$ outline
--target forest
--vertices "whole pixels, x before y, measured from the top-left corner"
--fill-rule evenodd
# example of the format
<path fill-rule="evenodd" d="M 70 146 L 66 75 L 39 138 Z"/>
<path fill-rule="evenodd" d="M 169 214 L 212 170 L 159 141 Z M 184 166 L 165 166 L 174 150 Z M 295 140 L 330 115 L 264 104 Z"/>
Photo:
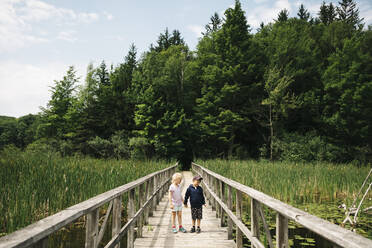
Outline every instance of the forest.
<path fill-rule="evenodd" d="M 316 16 L 311 16 L 305 5 L 301 5 L 293 18 L 285 8 L 271 23 L 262 23 L 256 31 L 251 28 L 238 0 L 234 7 L 226 9 L 223 17 L 213 13 L 194 51 L 189 49 L 179 30 L 165 30 L 145 53 L 139 55 L 133 43 L 119 65 L 108 65 L 103 61 L 97 66 L 90 64 L 87 68 L 86 78 L 79 78 L 71 65 L 63 78 L 55 81 L 51 89 L 51 98 L 38 114 L 31 114 L 17 118 L 2 116 L 0 120 L 0 150 L 13 149 L 42 152 L 57 152 L 62 156 L 81 155 L 99 158 L 180 160 L 184 165 L 195 159 L 223 158 L 228 159 L 263 159 L 304 162 L 321 161 L 325 162 L 366 164 L 372 160 L 372 26 L 365 25 L 354 0 L 343 0 L 336 4 L 323 2 Z"/>

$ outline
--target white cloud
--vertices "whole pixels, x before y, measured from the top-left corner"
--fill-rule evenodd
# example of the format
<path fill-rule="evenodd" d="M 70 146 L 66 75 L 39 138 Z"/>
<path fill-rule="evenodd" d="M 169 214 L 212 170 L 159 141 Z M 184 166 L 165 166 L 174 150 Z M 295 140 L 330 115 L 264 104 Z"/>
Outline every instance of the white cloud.
<path fill-rule="evenodd" d="M 365 19 L 364 20 L 363 22 L 365 22 L 367 26 L 372 24 L 372 3 L 367 1 L 362 1 L 364 2 L 360 2 L 357 6 L 359 8 L 360 12 L 360 17 Z"/>
<path fill-rule="evenodd" d="M 248 23 L 254 28 L 258 28 L 261 22 L 267 23 L 272 21 L 277 18 L 278 13 L 283 9 L 288 9 L 286 10 L 291 11 L 292 9 L 291 3 L 287 0 L 276 0 L 274 4 L 268 3 L 269 4 L 260 4 L 256 7 L 246 12 L 247 16 Z M 262 3 L 264 3 L 267 1 L 262 1 Z"/>
<path fill-rule="evenodd" d="M 187 29 L 193 32 L 198 38 L 202 36 L 202 33 L 204 30 L 203 26 L 197 25 L 189 25 L 188 24 Z"/>
<path fill-rule="evenodd" d="M 62 31 L 58 34 L 57 39 L 67 41 L 72 43 L 76 41 L 77 41 L 76 35 L 76 31 L 74 30 L 69 30 L 67 31 Z"/>
<path fill-rule="evenodd" d="M 12 61 L 8 61 L 6 62 L 0 62 L 0 115 L 5 115 L 17 117 L 31 113 L 35 114 L 40 111 L 39 107 L 41 106 L 45 107 L 50 97 L 50 86 L 54 85 L 54 80 L 60 80 L 68 69 L 68 65 L 62 64 L 58 62 L 53 62 L 43 65 L 36 65 L 19 63 Z M 78 76 L 81 76 L 85 74 L 85 70 L 84 66 L 78 65 L 76 66 Z"/>
<path fill-rule="evenodd" d="M 90 23 L 99 19 L 99 15 L 96 13 L 82 12 L 77 12 L 71 9 L 61 8 L 55 6 L 39 0 L 0 0 L 0 53 L 5 52 L 14 51 L 15 49 L 31 45 L 36 43 L 47 42 L 53 38 L 42 35 L 43 30 L 35 32 L 35 25 L 47 21 L 58 24 L 58 26 L 73 25 L 81 23 Z"/>
<path fill-rule="evenodd" d="M 104 11 L 103 13 L 107 20 L 111 21 L 114 17 L 111 13 Z"/>

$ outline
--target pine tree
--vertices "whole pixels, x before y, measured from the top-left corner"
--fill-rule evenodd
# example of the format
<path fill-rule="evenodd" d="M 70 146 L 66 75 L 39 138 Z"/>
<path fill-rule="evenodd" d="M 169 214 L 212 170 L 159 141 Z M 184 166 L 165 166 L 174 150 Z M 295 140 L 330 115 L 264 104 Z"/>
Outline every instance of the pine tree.
<path fill-rule="evenodd" d="M 287 21 L 289 17 L 289 13 L 287 9 L 284 9 L 280 11 L 278 15 L 277 22 L 285 22 Z"/>
<path fill-rule="evenodd" d="M 219 16 L 217 12 L 216 11 L 212 17 L 211 15 L 210 22 L 205 26 L 206 32 L 207 33 L 203 33 L 203 35 L 207 35 L 214 32 L 218 31 L 221 27 L 222 23 L 222 19 Z"/>
<path fill-rule="evenodd" d="M 331 2 L 328 6 L 323 0 L 323 2 L 320 8 L 319 14 L 319 18 L 322 23 L 326 25 L 328 25 L 335 21 L 337 15 L 336 10 L 333 4 Z"/>
<path fill-rule="evenodd" d="M 356 3 L 352 0 L 343 0 L 338 4 L 341 6 L 337 7 L 338 19 L 343 22 L 353 25 L 355 27 L 357 27 L 363 21 L 363 17 L 362 19 L 360 19 L 359 14 L 359 10 L 356 6 Z"/>
<path fill-rule="evenodd" d="M 310 17 L 310 13 L 306 10 L 303 4 L 300 5 L 300 6 L 297 14 L 300 19 L 303 20 L 308 21 Z"/>

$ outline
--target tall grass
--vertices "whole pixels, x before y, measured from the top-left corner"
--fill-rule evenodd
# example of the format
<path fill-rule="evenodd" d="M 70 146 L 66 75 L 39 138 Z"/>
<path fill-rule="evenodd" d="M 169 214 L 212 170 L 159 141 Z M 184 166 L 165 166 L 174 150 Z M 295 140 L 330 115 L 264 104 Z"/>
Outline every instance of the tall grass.
<path fill-rule="evenodd" d="M 9 233 L 72 205 L 92 197 L 98 194 L 106 191 L 168 166 L 169 164 L 162 161 L 157 162 L 155 161 L 141 162 L 120 160 L 102 160 L 89 158 L 75 157 L 61 157 L 56 154 L 44 154 L 40 153 L 12 151 L 11 149 L 0 153 L 0 233 Z"/>
<path fill-rule="evenodd" d="M 350 203 L 361 186 L 370 168 L 371 167 L 358 167 L 351 165 L 340 165 L 324 163 L 304 164 L 299 164 L 287 162 L 273 162 L 263 161 L 259 162 L 255 161 L 237 161 L 215 160 L 209 160 L 207 161 L 198 161 L 199 164 L 211 170 L 251 187 L 263 192 L 285 202 L 301 204 L 301 203 L 328 202 L 338 200 L 345 200 Z"/>

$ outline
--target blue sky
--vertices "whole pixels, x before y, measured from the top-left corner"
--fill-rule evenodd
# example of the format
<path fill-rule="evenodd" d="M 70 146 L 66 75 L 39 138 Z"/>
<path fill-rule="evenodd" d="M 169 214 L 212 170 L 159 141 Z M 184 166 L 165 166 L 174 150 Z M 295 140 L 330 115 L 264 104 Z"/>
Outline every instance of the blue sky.
<path fill-rule="evenodd" d="M 89 62 L 97 64 L 104 59 L 107 63 L 116 65 L 122 61 L 131 43 L 135 43 L 140 53 L 146 50 L 151 43 L 155 43 L 158 36 L 167 26 L 170 30 L 179 29 L 190 48 L 194 49 L 206 23 L 214 12 L 221 14 L 229 7 L 234 4 L 234 0 L 167 0 L 149 1 L 139 0 L 135 1 L 121 0 L 0 0 L 0 115 L 20 116 L 30 113 L 37 113 L 40 106 L 45 106 L 50 96 L 49 87 L 53 84 L 53 80 L 60 80 L 70 64 L 74 65 L 82 79 L 85 77 L 85 71 Z M 244 9 L 249 23 L 254 30 L 262 20 L 267 23 L 273 20 L 281 9 L 287 8 L 292 15 L 296 15 L 299 3 L 304 3 L 313 15 L 318 12 L 322 0 L 301 1 L 297 0 L 241 0 Z M 372 0 L 357 0 L 361 14 L 367 24 L 372 24 Z"/>

